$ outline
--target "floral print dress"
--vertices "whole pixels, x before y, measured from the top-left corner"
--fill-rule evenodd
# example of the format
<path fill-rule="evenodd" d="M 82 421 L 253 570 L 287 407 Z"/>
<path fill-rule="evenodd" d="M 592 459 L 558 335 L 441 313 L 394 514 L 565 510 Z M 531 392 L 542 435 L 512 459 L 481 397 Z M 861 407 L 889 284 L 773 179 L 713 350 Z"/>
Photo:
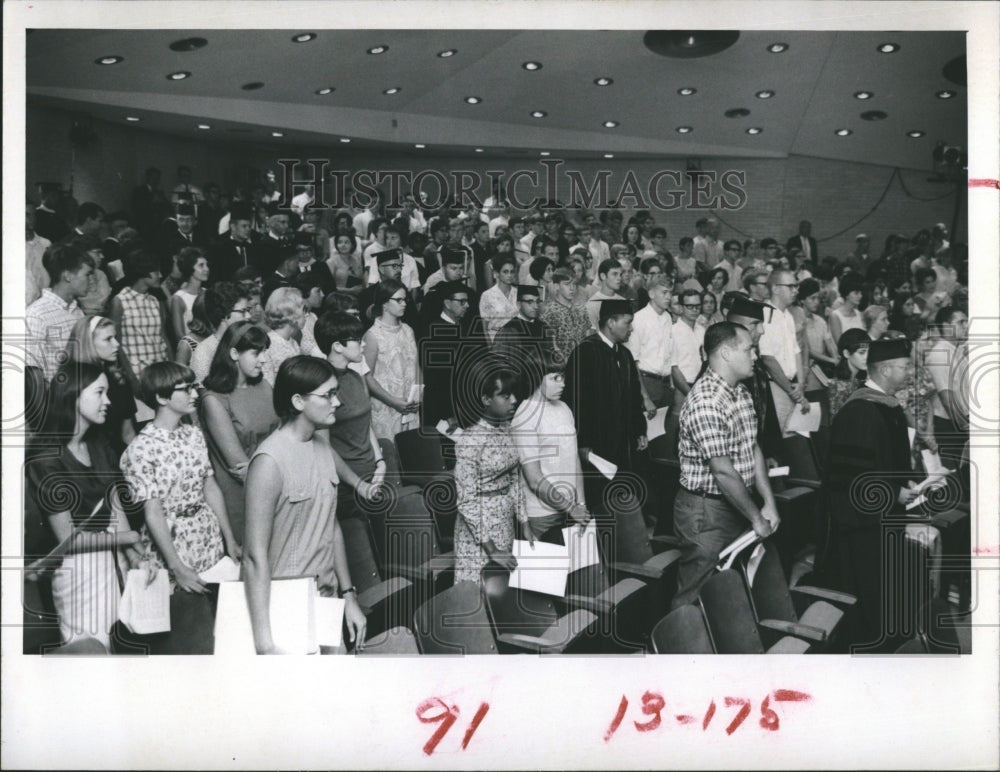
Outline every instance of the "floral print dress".
<path fill-rule="evenodd" d="M 375 319 L 371 331 L 379 346 L 373 376 L 388 393 L 406 400 L 416 380 L 417 368 L 417 349 L 412 329 L 405 322 L 394 328 L 385 325 L 380 319 Z M 377 437 L 392 440 L 403 428 L 403 415 L 390 406 L 378 400 L 372 400 L 371 423 Z"/>
<path fill-rule="evenodd" d="M 490 561 L 481 544 L 492 539 L 497 549 L 508 552 L 513 548 L 516 521 L 527 521 L 527 514 L 520 479 L 519 458 L 507 423 L 495 426 L 482 419 L 457 439 L 455 477 L 457 490 L 459 515 L 456 521 L 454 546 L 456 558 L 455 581 L 479 581 L 482 568 Z"/>
<path fill-rule="evenodd" d="M 216 564 L 226 552 L 218 519 L 204 497 L 205 478 L 213 473 L 204 436 L 196 426 L 184 424 L 171 432 L 149 423 L 136 437 L 121 457 L 121 469 L 130 486 L 135 504 L 155 499 L 159 500 L 169 529 L 174 549 L 183 563 L 198 574 Z M 147 528 L 144 524 L 141 530 L 142 552 L 156 567 L 167 567 Z"/>

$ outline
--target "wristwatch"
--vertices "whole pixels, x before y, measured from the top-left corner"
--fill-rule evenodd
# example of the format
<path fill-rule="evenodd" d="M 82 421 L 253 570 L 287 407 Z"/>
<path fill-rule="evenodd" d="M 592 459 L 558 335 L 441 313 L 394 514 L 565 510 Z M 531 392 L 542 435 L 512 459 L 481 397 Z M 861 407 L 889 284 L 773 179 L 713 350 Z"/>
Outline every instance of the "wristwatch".
<path fill-rule="evenodd" d="M 344 589 L 339 592 L 340 597 L 343 598 L 346 594 L 351 593 L 357 594 L 356 586 L 351 586 Z"/>

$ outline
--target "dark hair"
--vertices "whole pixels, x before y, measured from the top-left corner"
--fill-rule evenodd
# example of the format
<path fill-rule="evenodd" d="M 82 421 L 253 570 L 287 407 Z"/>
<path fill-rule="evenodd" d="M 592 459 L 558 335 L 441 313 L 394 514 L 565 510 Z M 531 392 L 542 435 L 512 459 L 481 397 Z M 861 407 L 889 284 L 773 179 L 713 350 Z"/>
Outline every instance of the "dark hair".
<path fill-rule="evenodd" d="M 375 285 L 375 297 L 373 307 L 373 317 L 378 317 L 383 313 L 385 304 L 400 290 L 405 290 L 405 286 L 401 281 L 394 279 L 384 279 Z"/>
<path fill-rule="evenodd" d="M 945 326 L 950 324 L 955 314 L 964 312 L 960 307 L 952 305 L 939 309 L 936 313 L 934 319 L 934 325 L 941 331 Z"/>
<path fill-rule="evenodd" d="M 181 249 L 177 254 L 176 259 L 176 263 L 181 276 L 182 283 L 187 281 L 191 278 L 195 266 L 199 259 L 205 258 L 205 254 L 201 248 L 192 246 Z"/>
<path fill-rule="evenodd" d="M 324 359 L 307 355 L 297 355 L 286 359 L 279 366 L 273 389 L 273 406 L 276 414 L 283 423 L 295 418 L 299 412 L 292 404 L 292 397 L 297 394 L 301 395 L 308 394 L 337 374 L 332 365 Z"/>
<path fill-rule="evenodd" d="M 524 397 L 529 396 L 538 389 L 546 375 L 557 373 L 561 374 L 565 372 L 566 359 L 552 348 L 529 347 L 527 354 L 519 369 L 519 390 Z"/>
<path fill-rule="evenodd" d="M 458 281 L 451 281 L 447 282 L 441 282 L 438 286 L 440 290 L 442 300 L 453 300 L 455 295 L 461 293 L 465 293 L 471 297 L 471 293 L 470 289 L 464 282 Z"/>
<path fill-rule="evenodd" d="M 733 341 L 737 339 L 740 331 L 747 332 L 746 328 L 733 322 L 724 321 L 712 325 L 706 328 L 703 346 L 706 358 L 710 357 L 714 353 L 723 346 L 731 346 Z"/>
<path fill-rule="evenodd" d="M 517 269 L 517 263 L 516 259 L 512 253 L 499 253 L 492 258 L 491 263 L 493 271 L 497 274 L 499 274 L 503 266 L 509 263 Z"/>
<path fill-rule="evenodd" d="M 601 262 L 598 267 L 598 277 L 608 274 L 613 268 L 621 268 L 621 264 L 619 260 L 611 258 L 607 258 Z"/>
<path fill-rule="evenodd" d="M 361 340 L 364 332 L 364 328 L 359 318 L 343 311 L 325 313 L 319 317 L 314 328 L 314 335 L 318 347 L 325 356 L 329 356 L 334 342 L 344 343 L 350 340 Z"/>
<path fill-rule="evenodd" d="M 335 311 L 360 311 L 359 302 L 357 296 L 342 292 L 330 292 L 325 298 L 321 310 L 324 313 Z"/>
<path fill-rule="evenodd" d="M 233 276 L 233 280 L 237 282 L 252 281 L 261 278 L 261 273 L 259 269 L 251 265 L 246 265 L 237 269 Z"/>
<path fill-rule="evenodd" d="M 851 292 L 859 291 L 863 291 L 864 287 L 864 279 L 859 273 L 851 272 L 842 276 L 839 281 L 839 293 L 841 297 L 846 299 Z"/>
<path fill-rule="evenodd" d="M 139 397 L 148 406 L 155 411 L 159 409 L 158 396 L 165 399 L 169 399 L 175 387 L 182 383 L 196 381 L 195 373 L 185 365 L 170 361 L 159 361 L 151 364 L 144 368 L 139 378 Z"/>
<path fill-rule="evenodd" d="M 738 240 L 734 239 L 729 239 L 724 244 L 724 250 L 728 250 L 731 245 L 736 245 L 734 246 L 742 252 L 742 245 Z"/>
<path fill-rule="evenodd" d="M 554 267 L 553 261 L 544 257 L 537 257 L 529 264 L 529 273 L 532 278 L 537 281 L 541 281 L 545 273 L 550 267 Z"/>
<path fill-rule="evenodd" d="M 688 288 L 681 291 L 680 296 L 683 303 L 683 298 L 692 297 L 697 297 L 700 301 L 701 296 L 701 292 L 696 289 L 692 288 Z"/>
<path fill-rule="evenodd" d="M 104 218 L 105 214 L 105 210 L 100 205 L 93 202 L 85 202 L 79 206 L 77 213 L 77 225 L 81 225 L 90 219 L 96 219 L 100 220 Z"/>
<path fill-rule="evenodd" d="M 336 249 L 337 241 L 341 238 L 349 238 L 351 245 L 351 255 L 357 250 L 357 237 L 353 231 L 341 230 L 335 234 L 333 241 L 334 251 L 339 254 L 339 250 Z"/>
<path fill-rule="evenodd" d="M 71 244 L 56 244 L 45 251 L 42 261 L 53 286 L 59 282 L 63 272 L 78 273 L 84 265 L 86 254 L 84 250 Z"/>
<path fill-rule="evenodd" d="M 77 402 L 81 393 L 104 373 L 103 367 L 95 364 L 76 361 L 71 361 L 60 366 L 53 377 L 48 392 L 48 408 L 45 428 L 46 434 L 54 436 L 64 443 L 71 439 L 76 426 L 77 414 Z"/>
<path fill-rule="evenodd" d="M 231 393 L 236 387 L 238 379 L 237 365 L 230 355 L 230 350 L 234 348 L 239 352 L 253 350 L 259 353 L 267 349 L 270 344 L 270 338 L 264 330 L 250 322 L 242 322 L 228 327 L 217 348 L 211 363 L 209 373 L 204 382 L 205 389 L 222 394 Z M 248 378 L 249 385 L 256 385 L 263 376 L 259 376 L 255 381 Z"/>
<path fill-rule="evenodd" d="M 602 301 L 600 304 L 598 326 L 601 330 L 606 326 L 607 322 L 626 315 L 635 315 L 630 303 L 628 311 L 612 310 L 616 306 L 625 301 L 619 301 L 613 302 Z"/>
<path fill-rule="evenodd" d="M 724 278 L 724 285 L 729 283 L 729 275 L 728 271 L 724 268 L 716 267 L 709 274 L 708 282 L 710 285 L 713 279 L 714 279 L 715 275 L 721 273 Z"/>
<path fill-rule="evenodd" d="M 808 278 L 800 282 L 798 296 L 799 300 L 802 300 L 820 291 L 820 287 L 819 282 L 812 278 Z"/>
<path fill-rule="evenodd" d="M 763 278 L 767 279 L 768 275 L 766 271 L 754 269 L 755 270 L 750 270 L 745 273 L 742 278 L 742 283 L 745 290 L 749 293 L 750 291 L 750 286 L 756 283 L 759 279 Z M 774 270 L 782 270 L 776 268 Z"/>
<path fill-rule="evenodd" d="M 914 275 L 916 285 L 918 289 L 922 288 L 924 281 L 929 278 L 936 278 L 937 274 L 932 268 L 919 268 Z"/>
<path fill-rule="evenodd" d="M 160 267 L 156 257 L 150 252 L 141 249 L 130 253 L 127 259 L 128 271 L 126 280 L 131 284 L 147 277 L 152 273 L 160 271 Z"/>
<path fill-rule="evenodd" d="M 206 316 L 213 332 L 219 327 L 222 322 L 232 311 L 234 305 L 241 299 L 247 299 L 247 293 L 238 285 L 232 282 L 218 282 L 205 291 L 205 302 Z"/>
<path fill-rule="evenodd" d="M 198 294 L 192 305 L 192 318 L 188 328 L 190 333 L 197 335 L 207 336 L 212 334 L 213 330 L 208 320 L 205 307 L 205 293 L 203 292 Z"/>
<path fill-rule="evenodd" d="M 369 222 L 367 231 L 369 236 L 372 237 L 382 225 L 388 226 L 389 224 L 387 219 L 383 217 L 375 217 Z"/>
<path fill-rule="evenodd" d="M 682 249 L 691 243 L 693 246 L 693 238 L 686 236 L 680 239 L 678 243 L 679 248 Z"/>

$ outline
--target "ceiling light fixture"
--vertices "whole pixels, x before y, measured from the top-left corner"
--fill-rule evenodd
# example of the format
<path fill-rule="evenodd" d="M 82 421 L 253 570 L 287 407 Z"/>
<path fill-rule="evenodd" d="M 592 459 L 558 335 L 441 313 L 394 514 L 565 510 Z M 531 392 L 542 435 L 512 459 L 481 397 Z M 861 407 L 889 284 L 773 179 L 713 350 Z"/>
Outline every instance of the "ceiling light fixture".
<path fill-rule="evenodd" d="M 175 41 L 168 45 L 170 49 L 177 52 L 190 52 L 201 48 L 209 44 L 206 39 L 199 37 L 192 37 Z"/>
<path fill-rule="evenodd" d="M 675 131 L 680 134 L 685 134 L 693 132 L 693 128 L 689 126 L 678 126 Z"/>
<path fill-rule="evenodd" d="M 550 155 L 550 151 L 540 151 L 540 155 L 543 156 L 548 156 Z"/>
<path fill-rule="evenodd" d="M 889 54 L 894 53 L 900 50 L 900 45 L 895 43 L 882 43 L 877 46 L 877 50 L 881 53 L 885 54 Z"/>
<path fill-rule="evenodd" d="M 605 159 L 612 159 L 614 158 L 614 154 L 612 153 L 605 153 L 604 156 Z"/>
<path fill-rule="evenodd" d="M 426 145 L 421 143 L 417 143 L 414 147 L 418 149 L 423 149 L 427 146 Z"/>
<path fill-rule="evenodd" d="M 302 33 L 295 35 L 291 38 L 293 42 L 298 43 L 302 43 L 309 42 L 313 40 L 317 37 L 316 33 L 310 33 Z"/>
<path fill-rule="evenodd" d="M 874 97 L 874 93 L 869 91 L 859 91 L 854 93 L 854 98 L 861 100 L 866 100 L 870 99 Z"/>
<path fill-rule="evenodd" d="M 739 39 L 740 33 L 734 30 L 649 30 L 643 36 L 643 45 L 655 54 L 665 57 L 683 59 L 690 59 L 706 57 L 718 54 L 732 46 Z"/>
<path fill-rule="evenodd" d="M 285 137 L 283 133 L 278 131 L 277 131 L 272 131 L 271 136 L 277 138 Z"/>
<path fill-rule="evenodd" d="M 474 105 L 478 104 L 482 101 L 481 97 L 475 96 L 468 96 L 463 99 L 467 104 Z"/>
<path fill-rule="evenodd" d="M 102 56 L 94 60 L 94 63 L 102 66 L 113 65 L 123 61 L 123 57 L 116 55 Z"/>
<path fill-rule="evenodd" d="M 615 128 L 619 126 L 619 121 L 608 120 L 604 121 L 602 125 L 606 128 Z"/>
<path fill-rule="evenodd" d="M 372 55 L 377 55 L 385 53 L 390 48 L 386 45 L 379 45 L 367 49 L 367 54 Z"/>
<path fill-rule="evenodd" d="M 697 89 L 690 87 L 683 87 L 678 89 L 677 93 L 682 96 L 687 96 L 694 95 L 697 91 Z"/>
<path fill-rule="evenodd" d="M 950 99 L 956 96 L 956 92 L 951 90 L 943 90 L 936 93 L 936 97 L 940 99 Z"/>
<path fill-rule="evenodd" d="M 207 124 L 198 124 L 196 129 L 203 130 L 210 130 L 211 126 Z"/>
<path fill-rule="evenodd" d="M 313 92 L 317 95 L 327 95 L 332 93 L 336 89 L 333 87 L 324 87 Z"/>
<path fill-rule="evenodd" d="M 185 79 L 190 77 L 192 73 L 185 71 L 179 71 L 168 74 L 166 77 L 169 80 L 177 81 Z"/>
<path fill-rule="evenodd" d="M 907 132 L 907 136 L 911 138 L 920 138 L 924 136 L 925 132 L 921 130 L 912 130 Z"/>
<path fill-rule="evenodd" d="M 747 135 L 758 135 L 762 133 L 763 129 L 760 127 L 751 127 L 746 130 Z"/>
<path fill-rule="evenodd" d="M 475 152 L 477 153 L 481 153 L 485 151 L 484 150 L 483 148 L 475 148 Z"/>
<path fill-rule="evenodd" d="M 457 53 L 457 49 L 449 49 L 441 51 L 437 55 L 437 57 L 442 58 L 448 58 L 453 56 Z"/>
<path fill-rule="evenodd" d="M 854 132 L 851 130 L 846 128 L 836 129 L 835 134 L 838 136 L 843 137 L 850 136 Z"/>
<path fill-rule="evenodd" d="M 344 137 L 340 138 L 340 140 L 341 143 L 350 143 L 351 141 L 351 139 L 349 138 Z"/>
<path fill-rule="evenodd" d="M 536 71 L 542 68 L 542 64 L 538 62 L 532 61 L 527 61 L 522 64 L 522 68 L 529 71 Z"/>
<path fill-rule="evenodd" d="M 595 85 L 600 86 L 606 86 L 610 85 L 614 82 L 612 78 L 606 77 L 599 77 L 593 81 Z"/>
<path fill-rule="evenodd" d="M 260 89 L 264 87 L 264 82 L 253 82 L 247 83 L 241 86 L 241 89 L 249 91 L 256 90 Z"/>
<path fill-rule="evenodd" d="M 402 87 L 392 87 L 384 90 L 382 94 L 389 95 L 393 95 L 398 94 Z"/>
<path fill-rule="evenodd" d="M 789 48 L 789 44 L 782 42 L 777 42 L 771 44 L 767 46 L 767 51 L 776 54 L 786 52 Z"/>
<path fill-rule="evenodd" d="M 129 122 L 139 122 L 141 118 L 134 116 L 126 116 L 125 120 Z"/>
<path fill-rule="evenodd" d="M 757 92 L 756 92 L 755 96 L 760 99 L 767 99 L 771 98 L 775 95 L 775 91 L 771 90 L 762 90 Z"/>
<path fill-rule="evenodd" d="M 543 118 L 547 116 L 547 112 L 539 110 L 530 112 L 531 117 L 536 118 Z"/>

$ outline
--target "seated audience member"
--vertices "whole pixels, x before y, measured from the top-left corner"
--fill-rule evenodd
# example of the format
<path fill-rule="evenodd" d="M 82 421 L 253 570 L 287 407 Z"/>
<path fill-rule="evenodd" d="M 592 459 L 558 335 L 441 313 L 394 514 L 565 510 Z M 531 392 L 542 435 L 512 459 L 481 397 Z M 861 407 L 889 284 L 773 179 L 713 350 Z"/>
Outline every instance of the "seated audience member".
<path fill-rule="evenodd" d="M 702 367 L 702 347 L 706 329 L 696 324 L 701 308 L 700 294 L 695 290 L 684 290 L 681 294 L 682 311 L 679 319 L 672 325 L 671 332 L 673 341 L 672 356 L 670 363 L 672 380 L 674 389 L 673 400 L 673 411 L 678 414 Z"/>
<path fill-rule="evenodd" d="M 244 539 L 244 488 L 249 461 L 258 445 L 277 427 L 278 420 L 273 407 L 272 389 L 262 376 L 261 357 L 271 342 L 263 330 L 248 322 L 239 322 L 228 327 L 222 337 L 203 385 L 205 390 L 201 405 L 202 424 L 216 481 L 222 492 L 233 533 L 237 543 L 242 544 Z"/>
<path fill-rule="evenodd" d="M 455 526 L 455 582 L 480 581 L 482 569 L 491 562 L 511 571 L 518 565 L 511 552 L 515 533 L 515 523 L 524 523 L 528 517 L 521 485 L 519 458 L 511 436 L 510 423 L 517 406 L 515 375 L 487 359 L 480 362 L 475 372 L 472 393 L 476 398 L 477 420 L 460 435 L 457 441 L 455 474 L 458 515 Z"/>
<path fill-rule="evenodd" d="M 920 316 L 929 322 L 933 320 L 938 311 L 950 303 L 950 299 L 947 294 L 938 290 L 937 285 L 937 275 L 932 268 L 921 268 L 915 272 L 914 283 L 918 291 L 914 296 L 914 301 Z"/>
<path fill-rule="evenodd" d="M 723 317 L 717 306 L 716 296 L 711 292 L 706 290 L 701 293 L 702 308 L 697 323 L 701 326 L 706 328 L 718 322 L 724 321 Z"/>
<path fill-rule="evenodd" d="M 143 557 L 154 569 L 166 568 L 170 575 L 171 594 L 170 607 L 171 630 L 166 639 L 153 645 L 154 652 L 171 654 L 212 654 L 210 631 L 197 630 L 188 636 L 185 621 L 204 618 L 204 599 L 197 598 L 209 591 L 208 584 L 198 575 L 216 564 L 226 553 L 237 561 L 242 553 L 230 526 L 222 493 L 213 475 L 203 434 L 199 428 L 183 421 L 195 413 L 196 385 L 194 372 L 173 362 L 160 361 L 149 365 L 139 377 L 140 397 L 156 414 L 154 420 L 141 430 L 122 456 L 121 467 L 135 503 L 143 506 L 145 523 L 140 532 Z"/>
<path fill-rule="evenodd" d="M 527 381 L 523 388 L 530 396 L 518 405 L 511 423 L 511 432 L 521 467 L 521 484 L 525 501 L 527 519 L 521 523 L 521 537 L 533 543 L 552 529 L 559 529 L 573 522 L 586 525 L 591 516 L 585 505 L 581 462 L 578 453 L 576 431 L 572 411 L 560 399 L 565 385 L 564 374 L 565 363 L 550 353 L 545 353 L 524 370 Z"/>
<path fill-rule="evenodd" d="M 78 299 L 79 308 L 87 315 L 104 314 L 108 299 L 111 294 L 111 286 L 106 272 L 103 266 L 105 258 L 95 238 L 77 237 L 68 242 L 77 246 L 85 252 L 87 261 L 92 270 L 90 274 L 87 293 Z"/>
<path fill-rule="evenodd" d="M 99 365 L 74 361 L 60 368 L 53 379 L 49 399 L 45 444 L 58 440 L 56 452 L 33 457 L 26 466 L 29 499 L 43 516 L 62 553 L 60 564 L 52 574 L 51 590 L 63 645 L 90 638 L 99 641 L 105 649 L 110 649 L 110 630 L 117 620 L 121 592 L 117 577 L 116 550 L 124 547 L 129 566 L 138 568 L 142 558 L 136 548 L 140 536 L 129 528 L 118 493 L 122 477 L 113 449 L 96 431 L 104 424 L 109 407 L 107 375 Z"/>
<path fill-rule="evenodd" d="M 755 357 L 751 336 L 745 328 L 729 321 L 711 326 L 704 335 L 708 366 L 691 389 L 680 413 L 680 488 L 674 506 L 674 525 L 681 552 L 678 571 L 678 589 L 672 601 L 673 609 L 695 602 L 702 585 L 714 571 L 722 549 L 750 528 L 762 539 L 772 535 L 780 521 L 769 481 L 766 461 L 756 441 L 756 420 L 751 396 L 740 382 L 752 376 Z M 751 493 L 754 488 L 763 503 L 758 505 Z"/>
<path fill-rule="evenodd" d="M 39 368 L 49 382 L 64 358 L 67 341 L 74 326 L 84 315 L 77 301 L 88 292 L 89 277 L 93 269 L 86 261 L 86 254 L 77 247 L 67 244 L 53 246 L 43 255 L 43 264 L 50 278 L 51 286 L 43 289 L 39 298 L 26 308 L 25 325 L 27 344 L 27 364 Z"/>
<path fill-rule="evenodd" d="M 885 306 L 877 305 L 868 305 L 862 313 L 862 321 L 865 329 L 871 340 L 879 340 L 889 328 L 889 323 L 888 310 Z"/>
<path fill-rule="evenodd" d="M 205 313 L 212 333 L 202 340 L 191 354 L 190 366 L 197 380 L 203 381 L 207 376 L 220 340 L 229 325 L 242 321 L 247 321 L 249 316 L 249 302 L 243 288 L 229 281 L 215 284 L 205 292 Z"/>
<path fill-rule="evenodd" d="M 125 279 L 130 283 L 111 300 L 110 315 L 115 323 L 119 339 L 127 357 L 133 374 L 137 379 L 149 364 L 169 360 L 169 351 L 166 309 L 164 303 L 156 298 L 150 291 L 159 285 L 161 275 L 152 256 L 143 252 L 130 257 L 130 274 Z"/>
<path fill-rule="evenodd" d="M 517 264 L 513 254 L 499 254 L 492 260 L 493 275 L 496 280 L 495 284 L 483 293 L 480 298 L 480 311 L 488 341 L 492 343 L 494 338 L 501 327 L 518 314 L 516 278 L 517 274 Z"/>
<path fill-rule="evenodd" d="M 210 274 L 209 263 L 202 250 L 196 247 L 189 247 L 181 250 L 176 257 L 177 265 L 180 274 L 181 286 L 170 298 L 169 307 L 172 339 L 179 342 L 188 332 L 193 314 L 193 304 L 202 292 L 205 284 L 209 280 Z"/>
<path fill-rule="evenodd" d="M 274 391 L 274 409 L 281 421 L 280 427 L 259 445 L 251 460 L 246 479 L 245 586 L 257 654 L 280 654 L 273 641 L 269 610 L 269 588 L 272 577 L 308 575 L 316 576 L 321 597 L 342 596 L 345 600 L 344 618 L 350 640 L 362 648 L 367 624 L 350 574 L 342 531 L 336 516 L 339 481 L 336 456 L 323 430 L 334 424 L 339 382 L 330 363 L 313 357 L 299 356 L 285 360 L 278 371 Z"/>
<path fill-rule="evenodd" d="M 205 307 L 205 300 L 204 293 L 201 293 L 195 301 L 192 308 L 192 317 L 188 327 L 188 332 L 179 340 L 174 361 L 185 366 L 189 366 L 193 354 L 199 343 L 211 334 L 211 327 L 209 323 Z"/>
<path fill-rule="evenodd" d="M 838 292 L 843 301 L 840 305 L 830 310 L 829 321 L 831 336 L 839 342 L 841 334 L 852 329 L 864 330 L 863 318 L 858 308 L 863 296 L 864 281 L 860 275 L 855 273 L 848 273 L 843 275 L 839 282 Z"/>
<path fill-rule="evenodd" d="M 275 290 L 268 299 L 265 309 L 265 316 L 270 344 L 266 354 L 262 359 L 263 377 L 272 387 L 280 364 L 286 359 L 301 354 L 300 345 L 297 338 L 301 338 L 302 326 L 305 321 L 305 303 L 300 291 L 293 287 L 280 287 Z"/>
<path fill-rule="evenodd" d="M 136 435 L 135 423 L 136 405 L 129 366 L 117 338 L 114 323 L 106 317 L 94 316 L 79 320 L 70 333 L 66 351 L 67 361 L 98 366 L 103 370 L 107 380 L 105 393 L 109 402 L 104 423 L 93 432 L 110 445 L 117 458 Z"/>
<path fill-rule="evenodd" d="M 421 383 L 422 378 L 418 364 L 418 353 L 413 329 L 403 321 L 408 303 L 406 289 L 400 281 L 386 278 L 376 286 L 374 309 L 375 316 L 373 324 L 364 334 L 364 356 L 373 377 L 392 400 L 388 402 L 377 399 L 372 401 L 372 426 L 377 437 L 392 440 L 404 427 L 404 422 L 416 424 L 420 400 L 410 400 L 412 387 Z"/>
<path fill-rule="evenodd" d="M 338 231 L 331 239 L 331 249 L 327 264 L 334 278 L 338 291 L 344 292 L 355 295 L 362 291 L 364 284 L 364 272 L 355 234 L 350 231 Z"/>
<path fill-rule="evenodd" d="M 841 357 L 828 387 L 829 408 L 831 421 L 852 393 L 863 384 L 866 377 L 865 365 L 869 347 L 870 339 L 865 331 L 860 329 L 850 329 L 837 340 L 837 347 Z"/>
<path fill-rule="evenodd" d="M 261 291 L 261 302 L 266 306 L 272 293 L 280 288 L 288 288 L 293 286 L 298 276 L 299 258 L 293 249 L 281 254 L 278 258 L 277 266 L 270 276 L 265 278 Z"/>

